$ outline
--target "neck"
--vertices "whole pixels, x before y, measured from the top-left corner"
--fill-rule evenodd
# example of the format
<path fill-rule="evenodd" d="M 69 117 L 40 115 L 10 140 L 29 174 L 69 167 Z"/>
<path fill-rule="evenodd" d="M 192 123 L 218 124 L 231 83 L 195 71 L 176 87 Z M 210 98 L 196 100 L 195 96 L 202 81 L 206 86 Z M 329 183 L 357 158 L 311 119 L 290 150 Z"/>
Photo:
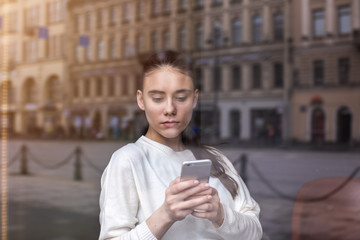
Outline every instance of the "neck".
<path fill-rule="evenodd" d="M 163 137 L 155 136 L 149 131 L 148 131 L 145 136 L 150 139 L 159 143 L 165 145 L 169 147 L 176 152 L 181 151 L 182 151 L 185 149 L 181 139 L 181 135 L 178 136 L 174 138 L 167 138 Z"/>

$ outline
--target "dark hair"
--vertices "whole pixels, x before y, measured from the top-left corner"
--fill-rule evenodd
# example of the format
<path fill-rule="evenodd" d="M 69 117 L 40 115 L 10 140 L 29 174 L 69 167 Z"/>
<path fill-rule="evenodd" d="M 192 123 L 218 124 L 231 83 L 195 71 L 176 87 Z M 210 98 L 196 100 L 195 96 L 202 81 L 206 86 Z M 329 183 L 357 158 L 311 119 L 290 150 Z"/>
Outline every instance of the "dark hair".
<path fill-rule="evenodd" d="M 220 152 L 211 147 L 202 145 L 196 141 L 189 141 L 185 135 L 186 134 L 182 134 L 182 138 L 184 145 L 192 151 L 196 159 L 202 159 L 206 158 L 211 160 L 212 162 L 211 176 L 218 178 L 221 182 L 231 194 L 234 199 L 238 193 L 238 184 L 231 176 L 226 173 L 226 164 L 222 158 Z M 174 51 L 166 51 L 162 52 L 159 52 L 152 55 L 144 62 L 144 74 L 142 80 L 143 81 L 145 77 L 153 71 L 162 67 L 168 66 L 176 69 L 185 75 L 190 76 L 192 80 L 195 88 L 196 84 L 196 79 L 192 76 L 191 69 L 189 66 L 189 61 L 186 61 L 185 57 L 179 53 Z M 143 86 L 143 82 L 141 84 L 141 89 Z"/>

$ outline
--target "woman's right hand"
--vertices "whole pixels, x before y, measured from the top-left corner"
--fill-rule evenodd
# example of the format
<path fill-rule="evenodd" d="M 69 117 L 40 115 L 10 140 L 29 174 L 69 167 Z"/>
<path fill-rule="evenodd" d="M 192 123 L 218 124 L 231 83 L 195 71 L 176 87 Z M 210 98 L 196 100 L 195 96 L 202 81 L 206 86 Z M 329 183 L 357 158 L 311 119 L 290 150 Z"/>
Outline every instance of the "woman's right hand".
<path fill-rule="evenodd" d="M 208 183 L 201 183 L 197 180 L 190 180 L 180 181 L 180 177 L 178 177 L 172 181 L 166 191 L 165 201 L 163 205 L 165 211 L 171 221 L 176 221 L 184 219 L 188 215 L 192 213 L 196 207 L 200 205 L 211 201 L 212 196 L 210 187 Z"/>

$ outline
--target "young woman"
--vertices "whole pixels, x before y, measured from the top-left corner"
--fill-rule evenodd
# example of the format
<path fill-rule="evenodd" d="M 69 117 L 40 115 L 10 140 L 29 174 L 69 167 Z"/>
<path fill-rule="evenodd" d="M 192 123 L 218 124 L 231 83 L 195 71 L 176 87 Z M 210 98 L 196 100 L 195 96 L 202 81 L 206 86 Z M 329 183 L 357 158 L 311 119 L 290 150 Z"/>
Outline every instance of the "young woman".
<path fill-rule="evenodd" d="M 208 147 L 196 147 L 187 145 L 182 136 L 184 131 L 188 126 L 191 120 L 193 110 L 196 106 L 199 94 L 192 77 L 180 55 L 175 52 L 167 51 L 152 55 L 145 64 L 142 89 L 137 91 L 137 102 L 140 109 L 144 111 L 149 125 L 147 132 L 134 143 L 129 144 L 114 152 L 101 180 L 102 189 L 100 199 L 100 218 L 101 230 L 99 239 L 167 239 L 171 240 L 196 239 L 262 239 L 262 229 L 258 218 L 260 210 L 258 205 L 252 198 L 243 182 L 237 174 L 231 163 L 224 155 L 214 148 Z M 183 161 L 210 158 L 212 162 L 211 176 L 208 184 L 193 180 L 180 181 L 179 175 Z"/>

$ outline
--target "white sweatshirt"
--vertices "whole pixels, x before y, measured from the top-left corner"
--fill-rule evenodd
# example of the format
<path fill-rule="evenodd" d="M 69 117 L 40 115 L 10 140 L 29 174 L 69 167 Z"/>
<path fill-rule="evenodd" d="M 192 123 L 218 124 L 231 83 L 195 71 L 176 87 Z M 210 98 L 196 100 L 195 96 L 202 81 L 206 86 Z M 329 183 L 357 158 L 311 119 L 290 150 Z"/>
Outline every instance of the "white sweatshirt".
<path fill-rule="evenodd" d="M 196 160 L 190 149 L 175 153 L 171 148 L 142 136 L 134 143 L 129 144 L 115 151 L 101 178 L 100 217 L 101 230 L 99 239 L 111 239 L 152 240 L 156 239 L 148 227 L 145 221 L 152 213 L 162 205 L 165 199 L 165 192 L 170 182 L 180 175 L 182 161 Z M 225 211 L 225 216 L 223 224 L 217 228 L 207 219 L 202 219 L 189 215 L 184 219 L 173 224 L 163 237 L 162 240 L 225 239 L 243 240 L 262 239 L 262 230 L 259 220 L 260 208 L 250 195 L 248 190 L 227 158 L 223 157 L 228 169 L 227 173 L 235 179 L 239 186 L 238 195 L 234 200 L 230 193 L 217 178 L 210 177 L 209 184 L 217 190 Z"/>

